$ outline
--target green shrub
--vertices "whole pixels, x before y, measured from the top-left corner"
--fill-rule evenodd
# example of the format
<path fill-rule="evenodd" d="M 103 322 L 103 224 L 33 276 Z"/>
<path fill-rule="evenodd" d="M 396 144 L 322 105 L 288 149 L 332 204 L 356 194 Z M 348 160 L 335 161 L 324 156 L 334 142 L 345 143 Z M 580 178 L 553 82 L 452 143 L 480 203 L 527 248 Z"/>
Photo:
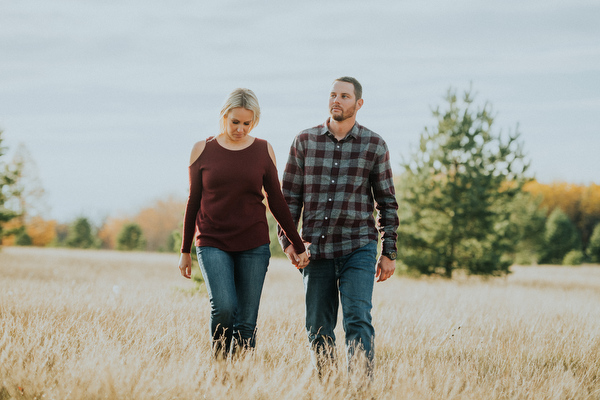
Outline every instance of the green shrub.
<path fill-rule="evenodd" d="M 559 208 L 555 208 L 546 221 L 544 247 L 540 261 L 541 264 L 560 264 L 568 253 L 573 250 L 579 250 L 581 247 L 581 242 L 576 227 L 566 214 Z"/>
<path fill-rule="evenodd" d="M 522 250 L 524 251 L 517 252 L 515 256 L 514 262 L 515 264 L 524 266 L 527 265 L 533 265 L 537 264 L 538 258 L 537 254 L 533 251 L 529 250 Z"/>
<path fill-rule="evenodd" d="M 584 255 L 582 251 L 578 250 L 570 250 L 565 256 L 562 263 L 564 265 L 581 265 L 584 259 Z"/>

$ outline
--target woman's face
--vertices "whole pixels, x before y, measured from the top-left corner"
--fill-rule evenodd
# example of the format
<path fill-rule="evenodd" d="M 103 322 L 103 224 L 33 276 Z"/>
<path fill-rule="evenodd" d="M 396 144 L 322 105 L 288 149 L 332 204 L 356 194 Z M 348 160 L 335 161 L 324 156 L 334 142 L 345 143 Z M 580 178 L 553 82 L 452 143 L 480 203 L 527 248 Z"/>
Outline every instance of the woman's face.
<path fill-rule="evenodd" d="M 244 139 L 252 129 L 252 124 L 254 115 L 253 111 L 240 107 L 231 109 L 225 118 L 226 119 L 225 124 L 227 138 L 232 141 L 239 141 Z"/>

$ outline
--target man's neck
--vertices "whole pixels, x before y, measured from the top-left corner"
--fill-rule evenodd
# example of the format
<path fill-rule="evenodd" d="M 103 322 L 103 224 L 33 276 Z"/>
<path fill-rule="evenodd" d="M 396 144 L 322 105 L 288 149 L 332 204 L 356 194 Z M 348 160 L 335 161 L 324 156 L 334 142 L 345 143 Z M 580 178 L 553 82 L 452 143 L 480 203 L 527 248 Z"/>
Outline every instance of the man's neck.
<path fill-rule="evenodd" d="M 329 130 L 334 136 L 337 140 L 341 140 L 345 138 L 355 124 L 355 118 L 349 118 L 342 121 L 337 121 L 332 118 L 329 119 L 328 128 Z"/>

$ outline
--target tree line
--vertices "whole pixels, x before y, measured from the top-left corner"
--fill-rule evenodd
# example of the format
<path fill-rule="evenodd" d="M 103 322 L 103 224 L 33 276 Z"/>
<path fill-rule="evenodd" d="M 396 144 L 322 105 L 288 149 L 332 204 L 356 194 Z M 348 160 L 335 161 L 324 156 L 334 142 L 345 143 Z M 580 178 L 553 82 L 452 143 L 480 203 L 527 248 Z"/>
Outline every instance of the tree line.
<path fill-rule="evenodd" d="M 460 95 L 450 88 L 443 104 L 432 111 L 434 124 L 425 128 L 416 147 L 402 163 L 402 173 L 395 178 L 401 224 L 398 230 L 398 262 L 401 270 L 407 273 L 443 276 L 449 278 L 457 271 L 478 275 L 505 275 L 512 264 L 561 264 L 576 265 L 586 262 L 600 263 L 600 184 L 581 185 L 558 182 L 547 184 L 539 183 L 529 175 L 529 164 L 518 127 L 505 135 L 494 126 L 495 116 L 489 103 L 476 104 L 471 89 Z M 2 130 L 0 133 L 0 239 L 4 245 L 62 246 L 69 247 L 178 252 L 181 241 L 181 222 L 185 201 L 173 197 L 157 200 L 133 216 L 110 217 L 95 227 L 84 215 L 65 225 L 44 218 L 43 191 L 35 170 L 35 164 L 24 147 L 19 149 L 11 162 L 3 163 Z M 267 212 L 271 235 L 271 249 L 274 256 L 283 256 L 276 237 L 276 223 Z"/>

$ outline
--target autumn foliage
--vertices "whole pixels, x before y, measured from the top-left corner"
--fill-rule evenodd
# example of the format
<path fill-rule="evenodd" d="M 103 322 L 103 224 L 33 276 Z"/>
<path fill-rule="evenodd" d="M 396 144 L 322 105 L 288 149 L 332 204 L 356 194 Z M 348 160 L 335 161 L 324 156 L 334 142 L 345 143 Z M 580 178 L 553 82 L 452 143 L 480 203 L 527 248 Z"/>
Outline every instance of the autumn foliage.
<path fill-rule="evenodd" d="M 600 223 L 600 185 L 592 183 L 588 186 L 574 184 L 563 182 L 554 182 L 550 184 L 543 184 L 534 180 L 525 185 L 524 190 L 541 200 L 540 207 L 546 210 L 547 216 L 557 208 L 563 211 L 576 226 L 581 236 L 582 242 L 585 247 L 589 241 L 590 237 L 595 226 Z"/>
<path fill-rule="evenodd" d="M 146 249 L 152 251 L 159 251 L 166 250 L 166 245 L 173 230 L 179 229 L 182 223 L 185 202 L 172 196 L 163 200 L 161 199 L 157 200 L 149 206 L 143 209 L 133 218 L 133 222 L 137 223 L 141 227 L 147 242 Z"/>
<path fill-rule="evenodd" d="M 29 236 L 32 240 L 32 245 L 41 247 L 46 246 L 53 242 L 56 236 L 56 227 L 57 223 L 56 220 L 46 220 L 40 217 L 34 217 L 27 223 L 26 231 Z"/>
<path fill-rule="evenodd" d="M 56 234 L 57 220 L 47 220 L 41 217 L 37 216 L 28 220 L 24 225 L 25 232 L 31 240 L 31 245 L 42 247 L 47 246 L 55 240 Z M 8 231 L 18 230 L 24 226 L 20 219 L 16 218 L 5 224 L 5 229 Z M 9 246 L 17 244 L 17 235 L 12 234 L 3 239 L 3 244 Z"/>
<path fill-rule="evenodd" d="M 106 220 L 99 230 L 98 235 L 102 243 L 102 248 L 112 249 L 116 249 L 119 235 L 125 227 L 133 223 L 139 225 L 142 231 L 146 243 L 145 250 L 152 251 L 171 251 L 168 245 L 171 234 L 174 230 L 181 229 L 181 225 L 185 206 L 185 202 L 172 196 L 170 196 L 165 199 L 158 199 L 132 216 L 128 216 L 112 217 Z"/>
<path fill-rule="evenodd" d="M 101 247 L 107 249 L 115 249 L 117 245 L 117 238 L 120 232 L 125 225 L 130 222 L 130 219 L 126 217 L 110 217 L 104 222 L 98 231 L 98 237 L 101 242 Z"/>

